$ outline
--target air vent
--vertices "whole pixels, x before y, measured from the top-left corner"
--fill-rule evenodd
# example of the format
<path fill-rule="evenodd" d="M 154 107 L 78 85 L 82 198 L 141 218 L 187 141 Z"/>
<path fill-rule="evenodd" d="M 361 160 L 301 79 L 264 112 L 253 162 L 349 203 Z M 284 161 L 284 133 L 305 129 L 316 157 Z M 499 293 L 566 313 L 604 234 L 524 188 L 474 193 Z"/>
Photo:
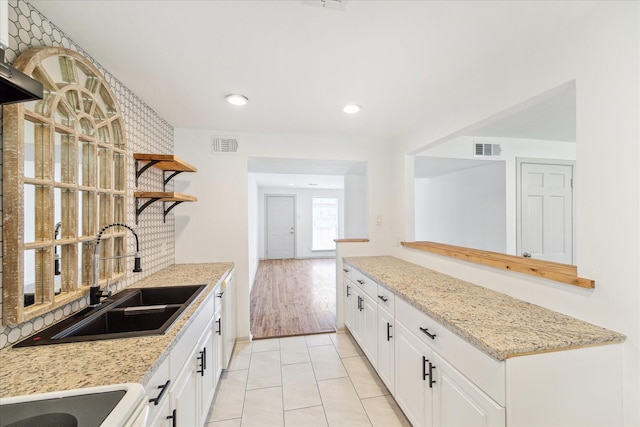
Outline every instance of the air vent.
<path fill-rule="evenodd" d="M 237 138 L 231 137 L 212 137 L 212 143 L 211 145 L 212 153 L 225 152 L 236 152 L 238 148 L 238 142 Z"/>
<path fill-rule="evenodd" d="M 345 10 L 347 0 L 301 0 L 302 3 L 306 5 L 320 7 L 337 10 Z"/>
<path fill-rule="evenodd" d="M 474 157 L 499 157 L 501 153 L 501 148 L 500 144 L 478 143 L 474 143 Z"/>

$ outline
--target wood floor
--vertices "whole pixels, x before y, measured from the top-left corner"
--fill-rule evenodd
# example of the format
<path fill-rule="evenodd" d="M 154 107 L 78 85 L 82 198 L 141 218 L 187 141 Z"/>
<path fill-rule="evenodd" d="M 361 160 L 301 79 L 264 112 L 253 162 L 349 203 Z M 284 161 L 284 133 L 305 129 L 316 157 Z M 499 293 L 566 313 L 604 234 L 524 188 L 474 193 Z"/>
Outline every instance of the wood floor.
<path fill-rule="evenodd" d="M 298 260 L 289 259 L 285 260 L 263 260 L 259 264 L 251 294 L 250 308 L 251 312 L 251 330 L 255 339 L 279 337 L 330 332 L 335 332 L 336 292 L 336 280 L 335 259 L 310 259 Z"/>

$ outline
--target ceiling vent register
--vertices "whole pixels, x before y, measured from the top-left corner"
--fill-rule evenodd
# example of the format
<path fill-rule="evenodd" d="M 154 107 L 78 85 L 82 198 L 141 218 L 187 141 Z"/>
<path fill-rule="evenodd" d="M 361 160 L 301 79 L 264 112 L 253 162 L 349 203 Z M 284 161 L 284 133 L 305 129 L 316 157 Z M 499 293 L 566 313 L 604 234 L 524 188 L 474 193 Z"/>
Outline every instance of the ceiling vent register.
<path fill-rule="evenodd" d="M 502 150 L 500 144 L 478 143 L 474 143 L 474 157 L 499 157 Z"/>
<path fill-rule="evenodd" d="M 212 153 L 217 153 L 222 152 L 226 153 L 233 152 L 237 152 L 238 146 L 238 139 L 231 137 L 212 137 L 212 141 L 211 145 Z"/>
<path fill-rule="evenodd" d="M 322 7 L 324 8 L 338 10 L 345 10 L 347 0 L 301 0 L 302 4 L 312 6 Z"/>

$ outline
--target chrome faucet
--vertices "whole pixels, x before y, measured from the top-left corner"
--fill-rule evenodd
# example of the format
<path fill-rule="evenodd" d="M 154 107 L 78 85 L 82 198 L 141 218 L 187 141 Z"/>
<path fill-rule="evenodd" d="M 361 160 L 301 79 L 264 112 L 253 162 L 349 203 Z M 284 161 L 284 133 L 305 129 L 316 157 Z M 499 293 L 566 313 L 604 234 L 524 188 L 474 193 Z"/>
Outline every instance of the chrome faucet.
<path fill-rule="evenodd" d="M 139 241 L 137 233 L 128 225 L 120 223 L 113 223 L 103 227 L 98 234 L 94 248 L 93 259 L 93 282 L 89 292 L 90 299 L 89 306 L 96 306 L 100 304 L 101 298 L 105 298 L 111 295 L 109 288 L 108 281 L 104 290 L 99 288 L 99 267 L 101 259 L 120 258 L 134 256 L 134 267 L 133 272 L 142 272 L 139 248 Z M 136 242 L 136 251 L 132 254 L 126 254 L 118 257 L 100 258 L 99 251 L 100 243 L 103 234 L 108 228 L 118 226 L 126 228 L 134 235 Z"/>

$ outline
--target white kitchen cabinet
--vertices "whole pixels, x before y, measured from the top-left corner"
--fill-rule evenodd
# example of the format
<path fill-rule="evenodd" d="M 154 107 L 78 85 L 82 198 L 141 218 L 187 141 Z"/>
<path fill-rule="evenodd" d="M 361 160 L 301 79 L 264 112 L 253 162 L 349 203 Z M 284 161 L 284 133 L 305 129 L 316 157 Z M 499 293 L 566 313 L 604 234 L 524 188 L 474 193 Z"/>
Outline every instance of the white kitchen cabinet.
<path fill-rule="evenodd" d="M 345 300 L 345 308 L 346 312 L 345 319 L 348 319 L 345 323 L 347 327 L 358 344 L 373 366 L 377 364 L 377 302 L 371 298 L 362 287 L 360 283 L 356 284 L 349 279 L 345 277 L 345 288 L 347 292 Z"/>
<path fill-rule="evenodd" d="M 430 387 L 429 376 L 429 363 L 433 353 L 430 348 L 419 340 L 405 327 L 400 323 L 396 321 L 395 330 L 395 390 L 394 397 L 413 426 L 433 426 L 432 417 L 432 404 L 433 394 Z"/>
<path fill-rule="evenodd" d="M 490 398 L 471 382 L 436 353 L 434 351 L 430 359 L 434 384 L 432 389 L 433 393 L 433 425 L 443 427 L 475 426 L 490 427 L 500 427 L 505 426 L 505 409 Z"/>
<path fill-rule="evenodd" d="M 622 361 L 623 345 L 619 343 L 583 347 L 550 352 L 542 351 L 499 360 L 492 357 L 424 312 L 407 302 L 405 296 L 380 285 L 378 292 L 377 351 L 378 362 L 374 366 L 413 426 L 455 427 L 462 426 L 474 427 L 603 426 L 622 425 L 622 414 L 619 403 L 622 399 Z M 390 363 L 385 342 L 387 325 L 392 325 L 392 334 L 394 360 Z M 357 332 L 359 345 L 363 346 L 363 326 L 353 319 L 350 330 Z M 363 290 L 353 282 L 344 282 L 356 287 L 355 298 L 359 297 L 357 307 L 362 307 Z M 365 275 L 348 264 L 350 278 L 355 280 Z M 392 364 L 394 376 L 392 380 L 388 380 L 388 369 Z M 365 277 L 365 284 L 372 283 L 373 279 Z"/>
<path fill-rule="evenodd" d="M 197 314 L 190 320 L 186 330 L 169 354 L 156 370 L 145 388 L 149 401 L 149 409 L 148 426 L 182 426 L 187 427 L 202 426 L 206 424 L 208 412 L 214 398 L 219 379 L 225 363 L 225 344 L 232 350 L 235 342 L 235 307 L 232 302 L 225 306 L 226 302 L 233 301 L 233 287 L 227 282 L 224 291 L 221 283 L 212 291 L 201 304 Z M 225 314 L 233 325 L 225 329 Z M 228 332 L 231 336 L 225 336 Z"/>
<path fill-rule="evenodd" d="M 378 321 L 377 331 L 378 335 L 377 342 L 378 346 L 377 357 L 377 370 L 378 374 L 393 395 L 394 389 L 394 381 L 395 375 L 394 371 L 395 361 L 395 327 L 394 316 L 379 304 L 377 317 Z"/>
<path fill-rule="evenodd" d="M 222 350 L 222 365 L 219 369 L 227 369 L 229 365 L 235 344 L 236 340 L 236 308 L 235 285 L 234 283 L 235 275 L 233 270 L 224 281 L 222 285 L 223 289 L 222 304 L 223 341 Z"/>

